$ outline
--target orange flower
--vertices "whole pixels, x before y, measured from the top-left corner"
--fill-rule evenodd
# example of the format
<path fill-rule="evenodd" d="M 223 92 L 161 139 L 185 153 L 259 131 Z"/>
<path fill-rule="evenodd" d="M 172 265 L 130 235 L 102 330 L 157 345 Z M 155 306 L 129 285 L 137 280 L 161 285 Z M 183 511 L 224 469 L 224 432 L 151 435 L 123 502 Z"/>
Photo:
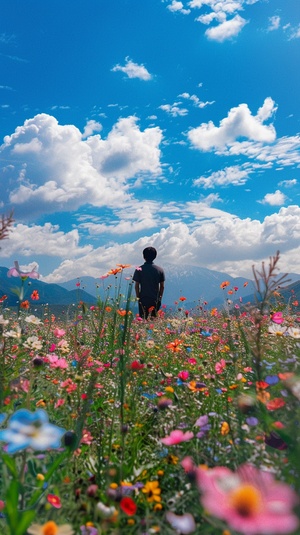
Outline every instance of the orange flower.
<path fill-rule="evenodd" d="M 118 312 L 117 313 L 121 316 L 125 316 L 126 314 L 126 310 L 120 309 L 116 311 Z"/>
<path fill-rule="evenodd" d="M 122 269 L 123 271 L 123 269 L 131 267 L 131 265 L 129 264 L 115 264 Z"/>
<path fill-rule="evenodd" d="M 217 316 L 218 315 L 218 311 L 216 307 L 214 307 L 211 311 L 211 316 Z"/>
<path fill-rule="evenodd" d="M 20 307 L 23 309 L 27 309 L 25 310 L 29 309 L 30 305 L 28 300 L 23 301 L 21 302 Z"/>
<path fill-rule="evenodd" d="M 226 436 L 229 433 L 230 429 L 229 425 L 228 423 L 224 421 L 221 426 L 221 430 L 220 431 L 222 436 Z"/>
<path fill-rule="evenodd" d="M 246 281 L 243 285 L 243 287 L 247 287 L 249 283 L 247 282 Z"/>
<path fill-rule="evenodd" d="M 292 305 L 297 307 L 299 304 L 300 303 L 296 300 L 292 302 Z"/>
<path fill-rule="evenodd" d="M 229 281 L 224 281 L 220 284 L 220 288 L 223 289 L 231 284 L 230 283 Z"/>
<path fill-rule="evenodd" d="M 186 300 L 186 297 L 182 296 L 180 298 L 179 296 L 179 301 L 183 301 L 182 302 Z"/>
<path fill-rule="evenodd" d="M 31 299 L 34 300 L 39 300 L 40 296 L 39 295 L 38 290 L 33 290 L 33 291 L 31 295 Z"/>
<path fill-rule="evenodd" d="M 166 348 L 171 350 L 173 352 L 180 352 L 181 350 L 181 348 L 179 347 L 183 342 L 182 340 L 176 339 L 175 338 L 174 342 L 170 342 L 170 343 L 166 345 Z"/>
<path fill-rule="evenodd" d="M 110 275 L 115 275 L 123 270 L 119 267 L 114 269 L 109 270 L 107 274 Z"/>

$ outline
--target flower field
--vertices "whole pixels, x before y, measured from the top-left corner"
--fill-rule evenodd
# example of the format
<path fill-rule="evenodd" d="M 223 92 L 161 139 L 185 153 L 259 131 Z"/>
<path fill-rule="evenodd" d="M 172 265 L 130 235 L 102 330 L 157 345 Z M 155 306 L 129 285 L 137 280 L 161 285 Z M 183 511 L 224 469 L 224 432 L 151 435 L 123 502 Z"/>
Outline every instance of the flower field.
<path fill-rule="evenodd" d="M 126 296 L 119 295 L 123 267 L 111 272 L 111 290 L 93 307 L 78 302 L 70 314 L 55 318 L 46 307 L 39 317 L 34 311 L 38 296 L 31 284 L 32 299 L 24 294 L 24 281 L 35 273 L 25 274 L 17 270 L 11 275 L 20 277 L 22 300 L 18 311 L 5 308 L 5 298 L 1 297 L 0 324 L 0 436 L 1 462 L 0 485 L 0 535 L 41 535 L 164 534 L 247 535 L 300 533 L 300 445 L 299 440 L 300 402 L 300 310 L 297 302 L 282 303 L 275 278 L 279 258 L 276 254 L 267 268 L 253 269 L 258 301 L 254 306 L 228 306 L 228 293 L 238 300 L 238 288 L 233 289 L 224 281 L 219 289 L 227 306 L 210 309 L 209 304 L 191 311 L 184 310 L 184 296 L 178 296 L 178 306 L 170 311 L 163 308 L 153 321 L 145 321 L 135 315 L 137 309 L 130 282 Z"/>

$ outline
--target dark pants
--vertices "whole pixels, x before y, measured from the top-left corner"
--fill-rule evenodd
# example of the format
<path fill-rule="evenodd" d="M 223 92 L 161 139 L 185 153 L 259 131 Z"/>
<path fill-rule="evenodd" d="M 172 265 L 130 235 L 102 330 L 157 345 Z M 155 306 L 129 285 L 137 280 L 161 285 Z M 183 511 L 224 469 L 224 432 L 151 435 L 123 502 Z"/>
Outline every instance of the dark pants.
<path fill-rule="evenodd" d="M 159 301 L 154 300 L 150 298 L 145 297 L 141 299 L 140 299 L 138 303 L 139 307 L 139 316 L 144 319 L 148 319 L 148 316 L 152 317 L 156 317 L 157 316 L 157 312 L 161 306 L 161 302 Z"/>

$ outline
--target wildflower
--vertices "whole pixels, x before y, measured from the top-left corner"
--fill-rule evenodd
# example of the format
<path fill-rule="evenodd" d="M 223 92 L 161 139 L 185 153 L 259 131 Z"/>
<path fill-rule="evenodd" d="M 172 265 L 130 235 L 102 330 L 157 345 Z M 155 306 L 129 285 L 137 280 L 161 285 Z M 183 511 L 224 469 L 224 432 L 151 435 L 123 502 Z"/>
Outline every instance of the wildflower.
<path fill-rule="evenodd" d="M 2 314 L 0 316 L 0 325 L 7 325 L 9 322 L 9 320 L 6 320 Z"/>
<path fill-rule="evenodd" d="M 81 535 L 98 535 L 98 529 L 93 526 L 92 523 L 87 523 L 84 527 L 84 525 L 80 527 L 81 533 Z"/>
<path fill-rule="evenodd" d="M 26 301 L 22 301 L 20 304 L 20 307 L 25 310 L 28 310 L 30 307 L 29 301 L 28 300 L 24 300 Z"/>
<path fill-rule="evenodd" d="M 156 502 L 160 502 L 161 500 L 161 490 L 159 487 L 159 482 L 156 480 L 152 481 L 148 481 L 142 489 L 142 493 L 146 494 L 146 498 L 149 503 Z"/>
<path fill-rule="evenodd" d="M 131 516 L 135 514 L 137 510 L 137 506 L 133 499 L 127 496 L 126 496 L 122 498 L 120 502 L 120 507 L 124 513 L 128 515 L 129 516 Z"/>
<path fill-rule="evenodd" d="M 52 449 L 60 447 L 61 439 L 65 432 L 65 430 L 49 423 L 47 414 L 44 410 L 40 409 L 33 413 L 25 409 L 20 409 L 13 414 L 9 419 L 7 429 L 0 430 L 0 441 L 8 443 L 7 452 L 11 454 L 29 448 L 42 451 L 50 448 Z"/>
<path fill-rule="evenodd" d="M 284 320 L 282 312 L 275 312 L 271 314 L 271 321 L 277 324 L 280 324 L 284 322 Z"/>
<path fill-rule="evenodd" d="M 42 349 L 42 343 L 37 336 L 31 336 L 27 338 L 26 342 L 24 342 L 23 346 L 29 349 L 33 349 L 38 351 L 38 350 Z"/>
<path fill-rule="evenodd" d="M 186 513 L 182 515 L 177 515 L 169 510 L 166 514 L 166 519 L 176 531 L 178 533 L 185 535 L 192 533 L 196 530 L 196 526 L 194 518 L 191 513 Z"/>
<path fill-rule="evenodd" d="M 61 501 L 59 497 L 53 494 L 48 494 L 47 497 L 47 501 L 54 507 L 58 509 L 62 507 Z"/>
<path fill-rule="evenodd" d="M 39 300 L 40 297 L 39 294 L 38 290 L 33 290 L 33 291 L 30 297 L 33 300 Z"/>
<path fill-rule="evenodd" d="M 220 360 L 220 361 L 215 364 L 215 370 L 217 374 L 222 374 L 222 373 L 224 370 L 226 366 L 226 361 L 223 359 Z"/>
<path fill-rule="evenodd" d="M 34 315 L 28 315 L 27 317 L 26 315 L 25 322 L 35 325 L 38 325 L 42 323 L 41 320 Z"/>
<path fill-rule="evenodd" d="M 285 405 L 285 401 L 281 398 L 274 398 L 274 399 L 267 402 L 266 405 L 266 406 L 269 411 L 273 411 L 282 407 Z"/>
<path fill-rule="evenodd" d="M 194 425 L 200 428 L 200 431 L 196 434 L 197 438 L 203 438 L 203 435 L 204 437 L 206 433 L 211 427 L 211 426 L 208 422 L 208 416 L 206 415 L 202 415 L 204 416 L 200 416 Z"/>
<path fill-rule="evenodd" d="M 188 431 L 184 433 L 183 431 L 179 430 L 173 430 L 170 434 L 170 435 L 166 437 L 161 439 L 162 443 L 168 446 L 180 444 L 182 442 L 188 441 L 194 437 L 194 433 Z"/>
<path fill-rule="evenodd" d="M 180 352 L 181 350 L 181 348 L 179 347 L 182 343 L 184 341 L 177 339 L 175 339 L 174 342 L 170 342 L 170 343 L 166 345 L 166 348 L 171 350 L 171 351 L 175 353 L 176 352 Z"/>
<path fill-rule="evenodd" d="M 228 281 L 224 281 L 220 284 L 220 288 L 223 289 L 229 286 L 230 284 L 230 282 Z"/>
<path fill-rule="evenodd" d="M 245 535 L 271 534 L 286 534 L 294 531 L 298 525 L 298 518 L 292 513 L 292 508 L 298 501 L 295 491 L 284 483 L 277 482 L 270 472 L 261 471 L 249 464 L 244 464 L 235 473 L 225 467 L 217 467 L 207 470 L 197 469 L 197 482 L 201 495 L 201 501 L 206 510 L 212 515 L 227 522 L 229 527 Z"/>
<path fill-rule="evenodd" d="M 182 302 L 186 301 L 186 297 L 182 296 L 180 298 L 179 296 L 179 301 L 183 301 Z"/>
<path fill-rule="evenodd" d="M 228 423 L 224 421 L 221 425 L 221 429 L 220 431 L 222 436 L 226 436 L 229 433 L 230 429 L 229 425 Z"/>
<path fill-rule="evenodd" d="M 18 260 L 14 262 L 15 267 L 9 269 L 8 273 L 7 271 L 7 276 L 10 277 L 19 277 L 24 280 L 28 278 L 38 279 L 39 277 L 39 273 L 35 271 L 37 267 L 36 265 L 30 272 L 25 272 L 21 271 L 19 265 Z"/>
<path fill-rule="evenodd" d="M 44 524 L 33 524 L 27 529 L 27 533 L 31 535 L 71 535 L 75 532 L 70 525 L 66 524 L 59 526 L 53 521 L 49 521 Z"/>
<path fill-rule="evenodd" d="M 189 372 L 184 370 L 179 372 L 177 377 L 183 381 L 187 380 L 189 376 Z"/>
<path fill-rule="evenodd" d="M 53 332 L 54 336 L 57 338 L 61 338 L 65 335 L 66 331 L 63 329 L 55 328 Z"/>
<path fill-rule="evenodd" d="M 273 323 L 268 326 L 268 334 L 271 334 L 279 336 L 283 336 L 287 329 L 287 327 L 282 325 L 277 324 L 277 322 L 275 323 Z"/>
<path fill-rule="evenodd" d="M 298 328 L 293 327 L 289 327 L 287 330 L 287 332 L 292 338 L 299 339 L 300 337 L 300 329 Z"/>

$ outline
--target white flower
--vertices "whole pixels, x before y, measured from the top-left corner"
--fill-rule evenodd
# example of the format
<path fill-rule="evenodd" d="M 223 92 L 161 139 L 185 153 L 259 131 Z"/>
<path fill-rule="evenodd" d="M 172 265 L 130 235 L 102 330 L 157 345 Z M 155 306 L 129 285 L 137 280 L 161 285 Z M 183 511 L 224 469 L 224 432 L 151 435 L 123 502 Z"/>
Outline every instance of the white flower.
<path fill-rule="evenodd" d="M 9 322 L 9 320 L 6 320 L 3 315 L 0 315 L 0 324 L 3 325 L 7 325 Z"/>
<path fill-rule="evenodd" d="M 27 338 L 26 342 L 23 343 L 24 347 L 31 349 L 39 350 L 42 349 L 42 343 L 37 336 L 32 336 Z"/>
<path fill-rule="evenodd" d="M 286 332 L 287 328 L 286 326 L 280 324 L 272 323 L 268 326 L 268 333 L 273 335 L 282 336 Z"/>
<path fill-rule="evenodd" d="M 33 535 L 71 535 L 75 532 L 74 531 L 70 525 L 66 524 L 59 526 L 53 521 L 49 521 L 42 525 L 38 524 L 33 524 L 28 528 L 27 529 L 28 534 Z"/>
<path fill-rule="evenodd" d="M 194 532 L 196 530 L 196 526 L 194 518 L 190 513 L 186 513 L 182 515 L 177 515 L 174 513 L 170 511 L 169 510 L 166 514 L 166 519 L 177 532 L 184 535 L 187 535 Z"/>
<path fill-rule="evenodd" d="M 295 327 L 290 327 L 287 329 L 287 333 L 292 337 L 296 339 L 300 339 L 300 329 Z"/>
<path fill-rule="evenodd" d="M 38 325 L 42 323 L 42 321 L 34 315 L 28 315 L 30 316 L 26 316 L 25 320 L 26 322 L 31 324 Z"/>
<path fill-rule="evenodd" d="M 18 325 L 15 330 L 13 330 L 7 331 L 3 333 L 3 336 L 7 338 L 21 338 L 22 332 L 20 327 Z"/>

